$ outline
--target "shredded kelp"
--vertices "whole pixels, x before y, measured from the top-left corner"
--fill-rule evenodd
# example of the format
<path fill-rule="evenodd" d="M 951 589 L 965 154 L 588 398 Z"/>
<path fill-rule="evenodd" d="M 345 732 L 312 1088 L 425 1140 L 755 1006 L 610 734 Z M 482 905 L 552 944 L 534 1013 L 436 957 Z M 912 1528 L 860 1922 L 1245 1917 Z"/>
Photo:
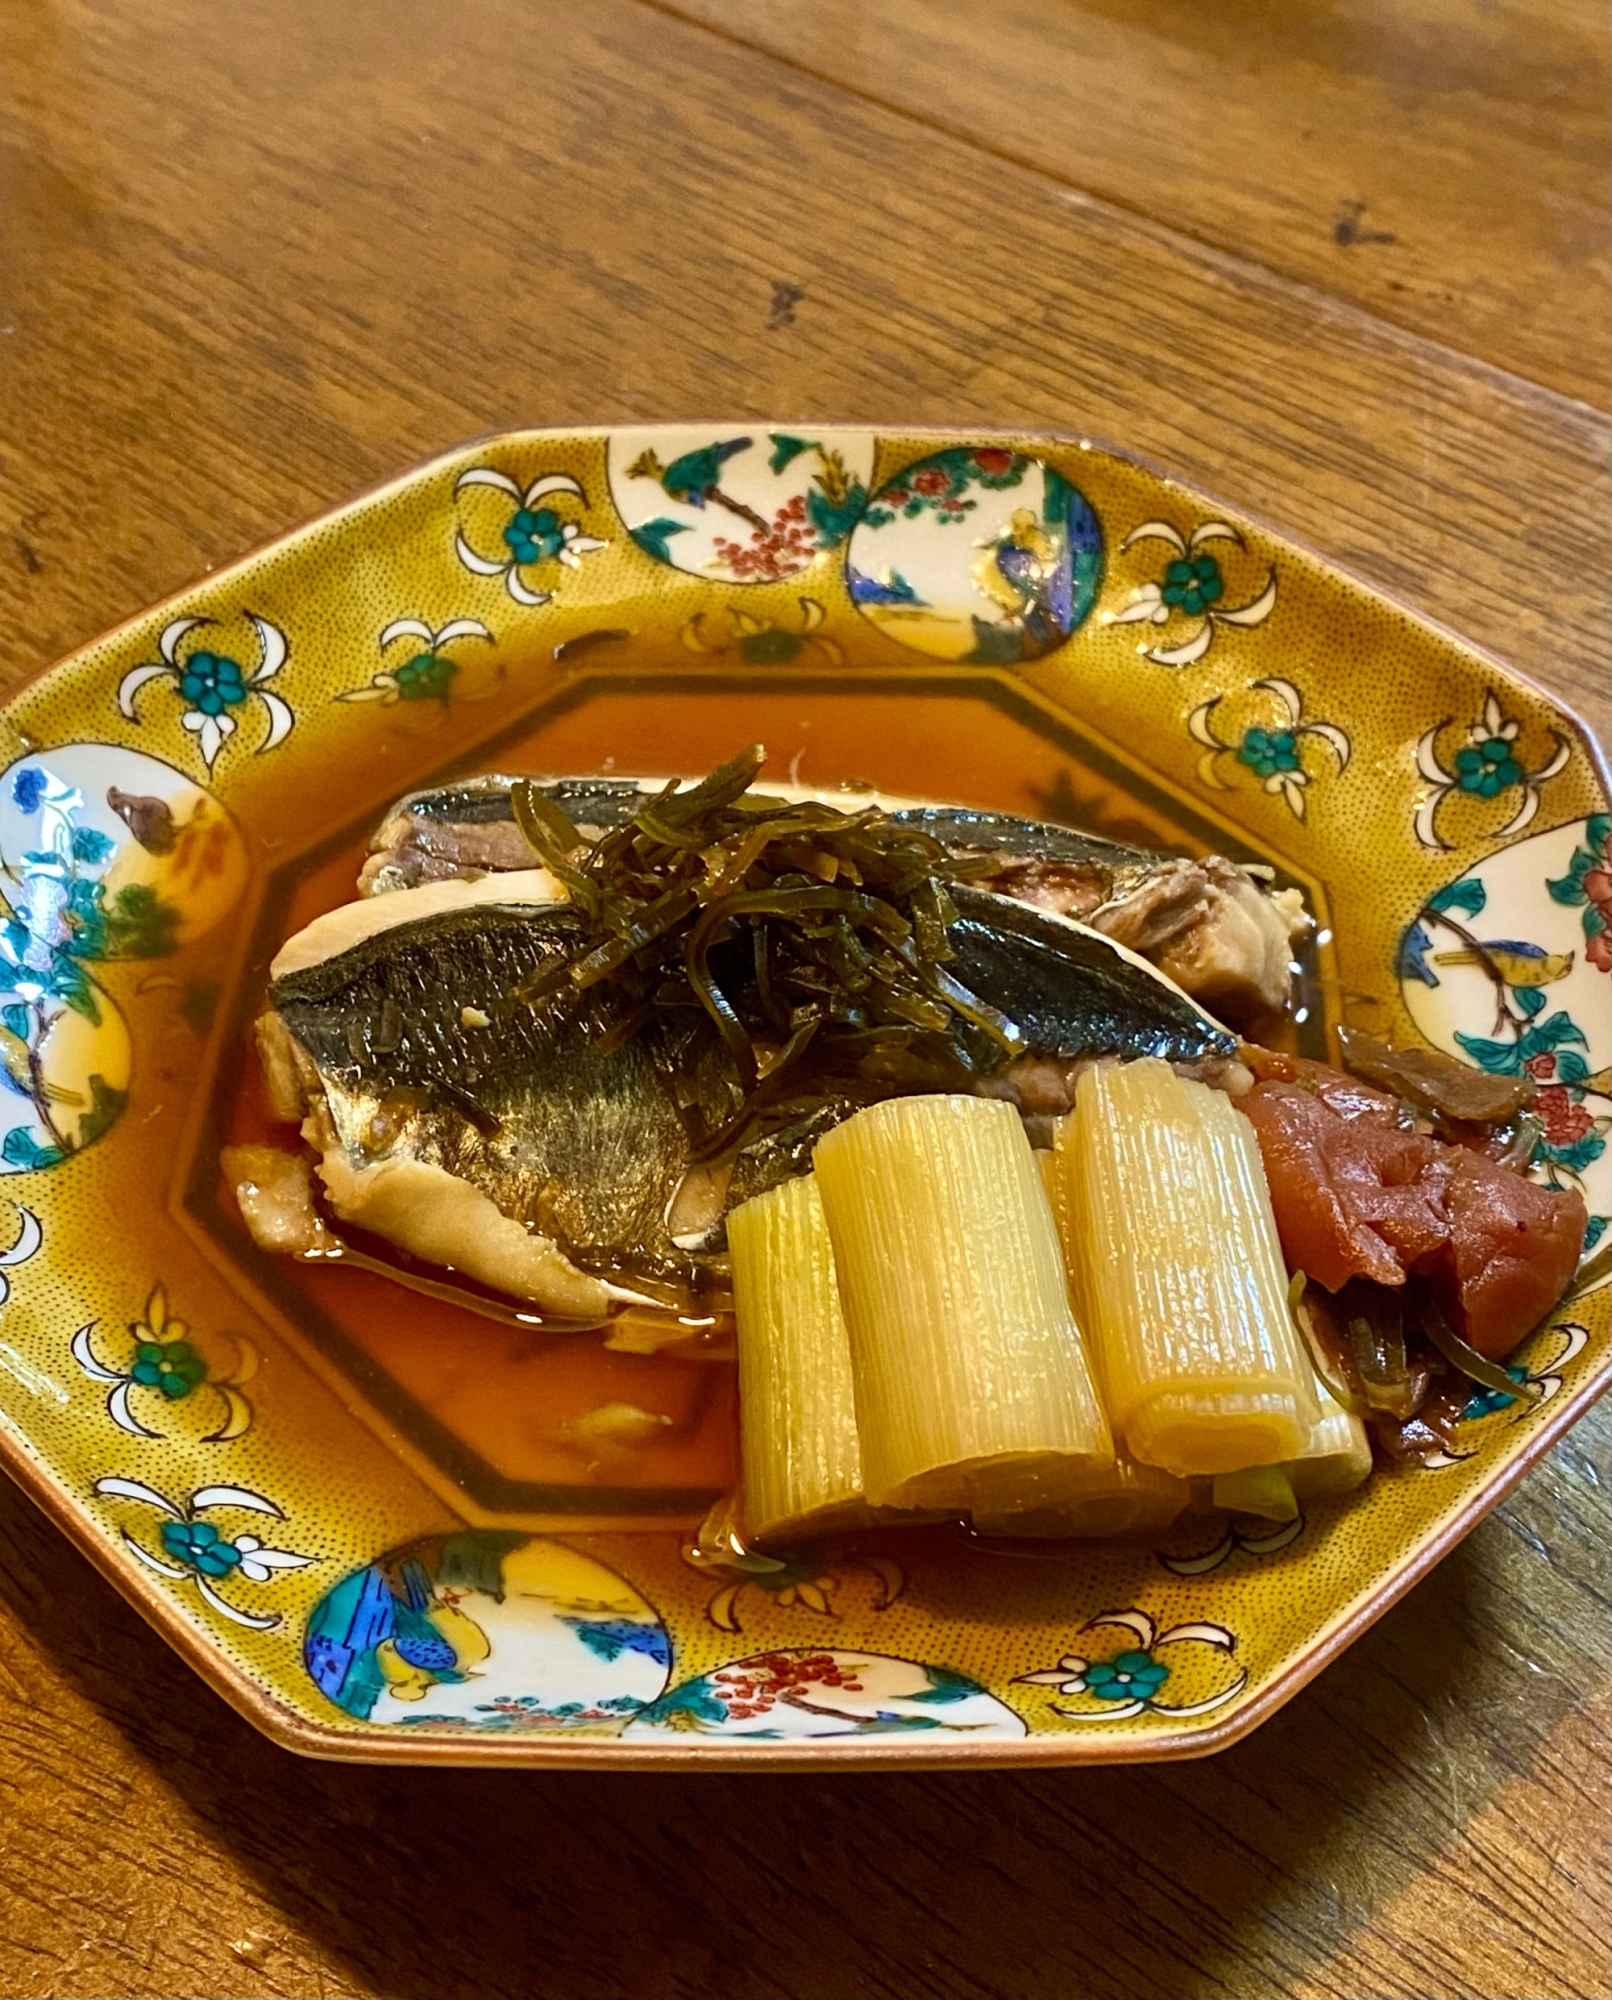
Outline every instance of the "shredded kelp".
<path fill-rule="evenodd" d="M 1533 1101 L 1536 1087 L 1533 1076 L 1489 1073 L 1428 1047 L 1396 1050 L 1360 1029 L 1343 1026 L 1337 1031 L 1347 1070 L 1408 1102 L 1413 1108 L 1442 1124 L 1490 1126 L 1515 1122 Z"/>
<path fill-rule="evenodd" d="M 1461 1337 L 1430 1293 L 1424 1293 L 1419 1300 L 1420 1325 L 1429 1342 L 1457 1371 L 1482 1387 L 1502 1395 L 1529 1401 L 1538 1400 L 1538 1386 L 1528 1381 L 1519 1382 L 1503 1365 L 1480 1354 Z"/>
<path fill-rule="evenodd" d="M 930 835 L 872 807 L 846 812 L 822 802 L 788 803 L 748 795 L 765 759 L 761 746 L 750 746 L 687 790 L 670 783 L 623 824 L 588 841 L 555 801 L 529 781 L 512 788 L 513 816 L 537 858 L 560 880 L 586 927 L 579 946 L 521 987 L 517 999 L 536 1007 L 565 990 L 598 998 L 597 1032 L 604 1050 L 620 1046 L 656 1017 L 698 1009 L 708 1017 L 730 1056 L 736 1081 L 734 1113 L 719 1125 L 690 1135 L 710 1155 L 731 1144 L 764 1110 L 778 1111 L 830 1076 L 878 1074 L 883 1088 L 967 1086 L 981 1035 L 996 1051 L 1018 1052 L 1019 1033 L 1008 1017 L 947 972 L 949 927 L 958 919 L 947 886 L 979 872 L 985 862 L 955 859 Z"/>
<path fill-rule="evenodd" d="M 1333 1296 L 1312 1285 L 1299 1272 L 1293 1280 L 1289 1301 L 1310 1345 L 1313 1362 L 1340 1404 L 1361 1417 L 1384 1456 L 1393 1462 L 1416 1461 L 1432 1451 L 1448 1451 L 1474 1385 L 1519 1401 L 1537 1400 L 1537 1388 L 1476 1351 L 1456 1331 L 1425 1280 L 1414 1279 L 1402 1290 L 1355 1278 Z"/>

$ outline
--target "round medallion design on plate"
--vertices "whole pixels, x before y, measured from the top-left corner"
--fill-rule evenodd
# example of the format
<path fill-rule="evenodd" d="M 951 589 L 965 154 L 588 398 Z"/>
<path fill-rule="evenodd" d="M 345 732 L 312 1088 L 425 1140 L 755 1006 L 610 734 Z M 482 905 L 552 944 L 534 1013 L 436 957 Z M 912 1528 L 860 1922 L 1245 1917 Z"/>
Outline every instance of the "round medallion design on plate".
<path fill-rule="evenodd" d="M 1089 615 L 1100 587 L 1103 564 L 1102 532 L 1096 514 L 1084 495 L 1055 469 L 1004 447 L 956 445 L 910 465 L 876 492 L 850 538 L 846 575 L 851 597 L 871 623 L 906 647 L 954 663 L 1006 665 L 1038 658 L 1064 643 Z"/>
<path fill-rule="evenodd" d="M 132 1046 L 125 1018 L 92 968 L 112 961 L 162 958 L 211 928 L 237 902 L 246 878 L 245 851 L 235 822 L 210 794 L 171 766 L 143 753 L 91 742 L 29 752 L 0 773 L 0 868 L 4 881 L 0 926 L 0 1086 L 15 1102 L 0 1108 L 0 1173 L 54 1166 L 100 1137 L 121 1114 L 128 1091 Z"/>
<path fill-rule="evenodd" d="M 1404 1001 L 1419 1031 L 1432 1045 L 1492 1073 L 1532 1075 L 1536 1086 L 1533 1108 L 1542 1128 L 1535 1169 L 1549 1183 L 1579 1187 L 1590 1210 L 1588 1250 L 1604 1240 L 1612 1213 L 1612 1078 L 1612 1014 L 1609 1010 L 1609 898 L 1608 815 L 1596 815 L 1512 842 L 1432 893 L 1406 928 L 1399 947 L 1398 973 Z"/>
<path fill-rule="evenodd" d="M 668 1734 L 736 1737 L 753 1741 L 846 1738 L 924 1734 L 936 1739 L 970 1738 L 1011 1739 L 1027 1735 L 1024 1719 L 975 1681 L 950 1669 L 888 1656 L 841 1649 L 779 1649 L 736 1661 L 680 1685 L 643 1710 L 628 1727 L 629 1735 Z"/>
<path fill-rule="evenodd" d="M 304 1666 L 322 1693 L 350 1715 L 371 1722 L 453 1732 L 613 1732 L 655 1700 L 665 1688 L 671 1660 L 670 1640 L 656 1610 L 621 1576 L 563 1542 L 515 1531 L 470 1529 L 418 1542 L 351 1573 L 322 1598 L 310 1614 L 304 1637 Z"/>
<path fill-rule="evenodd" d="M 799 573 L 825 551 L 840 548 L 866 503 L 875 447 L 871 435 L 848 432 L 767 432 L 760 429 L 662 426 L 640 432 L 616 431 L 607 439 L 611 495 L 635 545 L 658 562 L 714 580 L 742 583 L 774 582 Z"/>

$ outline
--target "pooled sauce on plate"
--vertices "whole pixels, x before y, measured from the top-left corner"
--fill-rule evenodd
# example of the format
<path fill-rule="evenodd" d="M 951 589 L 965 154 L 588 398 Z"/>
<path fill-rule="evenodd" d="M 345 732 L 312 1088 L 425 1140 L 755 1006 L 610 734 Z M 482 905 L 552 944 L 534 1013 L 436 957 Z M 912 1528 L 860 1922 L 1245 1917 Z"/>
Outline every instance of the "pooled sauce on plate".
<path fill-rule="evenodd" d="M 502 1324 L 361 1270 L 276 1259 L 279 1290 L 300 1294 L 312 1311 L 305 1332 L 319 1342 L 323 1320 L 370 1401 L 439 1466 L 471 1465 L 461 1478 L 466 1491 L 510 1489 L 493 1507 L 500 1514 L 586 1513 L 595 1491 L 609 1516 L 691 1519 L 737 1475 L 734 1370 L 725 1362 L 613 1352 L 598 1332 L 567 1334 Z M 1077 762 L 994 703 L 965 694 L 935 693 L 917 705 L 906 695 L 665 688 L 612 683 L 598 698 L 460 766 L 453 776 L 491 769 L 532 773 L 702 772 L 725 747 L 753 736 L 772 749 L 767 772 L 832 792 L 838 782 L 1064 821 L 1136 845 L 1187 853 L 1213 846 L 1240 858 L 1260 858 L 1131 774 Z M 371 829 L 388 800 L 382 797 L 351 843 L 304 874 L 264 937 L 268 951 L 319 914 L 352 900 Z M 247 1051 L 223 1136 L 226 1143 L 287 1144 L 292 1134 L 270 1116 L 257 1062 Z M 1312 1036 L 1318 1025 L 1312 967 L 1298 995 Z"/>

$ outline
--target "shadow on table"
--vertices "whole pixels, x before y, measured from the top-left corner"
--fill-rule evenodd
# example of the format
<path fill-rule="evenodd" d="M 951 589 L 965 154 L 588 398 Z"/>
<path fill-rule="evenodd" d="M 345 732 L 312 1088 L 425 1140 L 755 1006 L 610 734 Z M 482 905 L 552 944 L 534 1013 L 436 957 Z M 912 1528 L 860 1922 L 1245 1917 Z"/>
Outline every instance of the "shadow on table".
<path fill-rule="evenodd" d="M 39 1647 L 248 1873 L 284 1925 L 364 1993 L 457 1996 L 1004 1996 L 1022 2000 L 1163 2000 L 1301 1990 L 1424 1869 L 1575 1701 L 1571 1680 L 1507 1641 L 1507 1570 L 1523 1556 L 1515 1524 L 1490 1521 L 1341 1661 L 1247 1742 L 1208 1762 L 1087 1771 L 837 1776 L 479 1774 L 329 1766 L 300 1761 L 269 1745 L 214 1698 L 5 1481 L 0 1481 L 0 1583 Z M 272 1957 L 254 1991 L 312 1992 L 277 1980 Z"/>

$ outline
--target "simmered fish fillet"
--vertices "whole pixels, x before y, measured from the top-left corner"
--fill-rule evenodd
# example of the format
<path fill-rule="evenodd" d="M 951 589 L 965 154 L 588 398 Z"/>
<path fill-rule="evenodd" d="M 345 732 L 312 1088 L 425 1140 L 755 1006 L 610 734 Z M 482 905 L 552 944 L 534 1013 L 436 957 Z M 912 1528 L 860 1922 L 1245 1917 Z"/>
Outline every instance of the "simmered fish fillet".
<path fill-rule="evenodd" d="M 1084 922 L 1148 958 L 1189 993 L 1232 1021 L 1250 1021 L 1284 1008 L 1290 995 L 1293 947 L 1311 926 L 1296 890 L 1274 890 L 1240 865 L 1213 855 L 1194 860 L 1159 855 L 1086 833 L 1013 815 L 946 806 L 896 805 L 891 814 L 898 823 L 930 834 L 953 854 L 987 857 L 991 866 L 980 882 L 998 893 Z M 489 776 L 409 795 L 392 808 L 376 835 L 359 883 L 363 894 L 379 894 L 439 881 L 531 867 L 531 851 L 512 816 L 510 777 Z M 622 825 L 655 787 L 647 779 L 556 779 L 541 787 L 586 833 Z M 836 801 L 849 807 L 863 802 L 859 795 Z M 782 787 L 780 798 L 807 795 Z"/>
<path fill-rule="evenodd" d="M 689 1130 L 718 1128 L 733 1109 L 732 1067 L 722 1042 L 698 1009 L 662 1015 L 617 1047 L 602 1048 L 596 997 L 565 990 L 535 1005 L 514 997 L 536 974 L 575 951 L 586 925 L 567 902 L 489 902 L 495 879 L 435 881 L 320 917 L 280 951 L 270 992 L 276 1072 L 301 1079 L 325 1191 L 335 1211 L 415 1253 L 561 1313 L 592 1313 L 625 1294 L 685 1306 L 725 1287 L 725 1210 L 804 1167 L 814 1140 L 869 1097 L 924 1082 L 850 1075 L 791 1118 L 752 1131 L 724 1154 L 704 1159 Z M 1225 1064 L 1236 1058 L 1235 1038 L 1152 967 L 1107 937 L 1045 910 L 958 883 L 948 971 L 1012 1022 L 1012 1046 L 974 1034 L 975 1087 L 1012 1095 L 1018 1073 L 1069 1075 L 1081 1063 L 1108 1055 L 1154 1054 L 1182 1064 Z"/>

